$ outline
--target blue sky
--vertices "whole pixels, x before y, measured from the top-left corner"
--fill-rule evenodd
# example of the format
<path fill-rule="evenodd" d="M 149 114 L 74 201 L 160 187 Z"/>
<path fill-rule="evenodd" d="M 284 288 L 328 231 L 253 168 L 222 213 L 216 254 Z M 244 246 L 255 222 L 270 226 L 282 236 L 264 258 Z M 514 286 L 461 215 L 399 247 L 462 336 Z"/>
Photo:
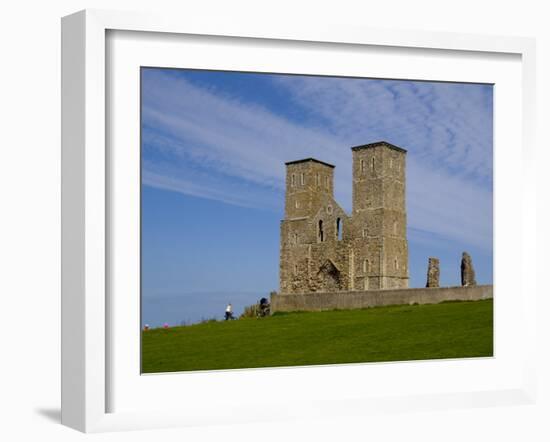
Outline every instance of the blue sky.
<path fill-rule="evenodd" d="M 279 222 L 283 215 L 285 162 L 312 156 L 335 165 L 335 197 L 349 214 L 351 207 L 351 146 L 384 140 L 407 149 L 407 195 L 410 285 L 415 288 L 425 285 L 428 256 L 440 257 L 442 285 L 459 285 L 461 252 L 471 253 L 479 283 L 492 283 L 493 200 L 493 88 L 489 85 L 202 71 L 144 68 L 142 72 L 142 322 L 151 325 L 189 323 L 212 317 L 221 317 L 226 303 L 231 301 L 238 311 L 278 287 Z"/>

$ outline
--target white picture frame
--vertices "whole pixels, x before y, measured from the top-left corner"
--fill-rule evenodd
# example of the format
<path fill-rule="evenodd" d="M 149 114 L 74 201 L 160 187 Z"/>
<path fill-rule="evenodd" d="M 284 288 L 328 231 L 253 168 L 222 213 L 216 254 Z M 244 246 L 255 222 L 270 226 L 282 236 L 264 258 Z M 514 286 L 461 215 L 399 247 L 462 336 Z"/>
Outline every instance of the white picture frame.
<path fill-rule="evenodd" d="M 113 200 L 109 192 L 109 160 L 106 129 L 108 85 L 106 81 L 107 51 L 106 37 L 108 32 L 150 32 L 172 35 L 217 36 L 223 38 L 267 39 L 271 41 L 302 42 L 376 47 L 380 50 L 398 47 L 404 50 L 423 49 L 445 52 L 469 52 L 483 59 L 484 54 L 506 54 L 521 57 L 521 121 L 517 121 L 521 131 L 522 188 L 519 193 L 523 210 L 519 217 L 521 234 L 518 240 L 522 260 L 521 275 L 515 282 L 521 289 L 523 314 L 520 321 L 524 336 L 535 336 L 536 282 L 525 258 L 536 255 L 534 206 L 536 195 L 534 168 L 535 45 L 532 39 L 522 38 L 372 29 L 320 24 L 296 27 L 281 23 L 270 26 L 243 21 L 222 23 L 199 20 L 195 17 L 168 17 L 134 13 L 87 10 L 63 18 L 62 25 L 62 354 L 62 423 L 84 432 L 210 424 L 215 417 L 217 422 L 224 422 L 223 411 L 204 410 L 198 406 L 193 414 L 182 406 L 122 411 L 110 411 L 109 396 L 112 386 L 109 374 L 113 360 L 108 337 L 108 325 L 113 319 L 108 296 L 111 285 L 109 245 L 113 231 L 107 227 Z M 233 406 L 231 421 L 247 422 L 302 417 L 363 414 L 382 408 L 387 411 L 496 405 L 503 403 L 533 403 L 536 392 L 534 338 L 518 361 L 524 368 L 521 384 L 486 390 L 478 387 L 458 393 L 450 393 L 440 386 L 428 394 L 384 394 L 373 397 L 359 392 L 356 397 L 338 396 L 338 391 L 324 400 L 317 398 L 307 410 L 301 403 L 291 401 L 283 409 L 277 404 L 265 414 L 257 412 L 259 404 L 247 396 Z M 347 370 L 351 376 L 358 376 L 363 368 L 356 365 L 350 368 L 334 367 L 324 369 L 327 376 L 337 376 L 337 370 Z M 289 371 L 256 370 L 260 382 L 268 375 L 281 378 Z M 231 371 L 219 376 L 234 383 L 244 375 L 242 371 Z M 203 373 L 193 379 L 196 383 L 216 381 L 214 373 Z M 300 369 L 293 369 L 289 377 L 300 375 Z M 171 380 L 165 376 L 162 383 L 169 387 Z M 496 241 L 495 254 L 502 253 Z"/>

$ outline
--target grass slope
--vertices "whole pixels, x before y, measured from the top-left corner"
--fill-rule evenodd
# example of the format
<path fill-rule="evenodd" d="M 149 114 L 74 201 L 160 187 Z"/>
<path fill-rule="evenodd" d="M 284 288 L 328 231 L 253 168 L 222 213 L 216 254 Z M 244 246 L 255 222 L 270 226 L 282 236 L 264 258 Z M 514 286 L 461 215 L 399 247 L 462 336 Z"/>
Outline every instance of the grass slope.
<path fill-rule="evenodd" d="M 180 371 L 345 363 L 492 356 L 493 352 L 493 300 L 469 302 L 451 302 L 432 305 L 399 306 L 381 307 L 368 309 L 278 314 L 268 318 L 205 323 L 196 325 L 145 331 L 142 336 L 142 371 L 146 373 Z"/>

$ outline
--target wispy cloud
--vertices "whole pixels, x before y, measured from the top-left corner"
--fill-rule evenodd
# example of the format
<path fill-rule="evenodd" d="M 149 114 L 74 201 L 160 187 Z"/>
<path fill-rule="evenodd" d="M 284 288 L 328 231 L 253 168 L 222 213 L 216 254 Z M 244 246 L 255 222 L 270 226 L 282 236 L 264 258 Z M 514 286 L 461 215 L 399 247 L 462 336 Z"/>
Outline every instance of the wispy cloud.
<path fill-rule="evenodd" d="M 287 97 L 287 108 L 271 106 L 189 81 L 184 77 L 157 70 L 146 70 L 143 76 L 143 104 L 144 184 L 242 206 L 267 208 L 281 213 L 285 161 L 313 156 L 336 165 L 335 186 L 336 197 L 348 211 L 351 205 L 351 146 L 384 138 L 409 150 L 407 188 L 409 227 L 425 231 L 488 250 L 492 247 L 492 97 L 488 86 L 357 80 L 318 77 L 274 76 L 268 78 L 274 91 Z M 302 119 L 293 118 L 288 108 L 299 109 Z"/>
<path fill-rule="evenodd" d="M 461 84 L 386 80 L 367 81 L 336 78 L 306 77 L 276 77 L 277 83 L 288 90 L 296 103 L 323 119 L 322 125 L 328 125 L 332 133 L 352 144 L 361 144 L 364 140 L 389 139 L 396 144 L 406 146 L 413 158 L 438 168 L 446 168 L 455 175 L 487 184 L 492 176 L 492 95 L 490 86 Z"/>
<path fill-rule="evenodd" d="M 142 175 L 143 184 L 157 188 L 182 193 L 196 197 L 219 201 L 237 206 L 275 211 L 281 206 L 273 194 L 270 198 L 266 198 L 265 194 L 255 186 L 247 186 L 221 179 L 215 175 L 210 175 L 184 166 L 178 167 L 168 166 L 158 167 L 153 163 L 145 162 Z"/>

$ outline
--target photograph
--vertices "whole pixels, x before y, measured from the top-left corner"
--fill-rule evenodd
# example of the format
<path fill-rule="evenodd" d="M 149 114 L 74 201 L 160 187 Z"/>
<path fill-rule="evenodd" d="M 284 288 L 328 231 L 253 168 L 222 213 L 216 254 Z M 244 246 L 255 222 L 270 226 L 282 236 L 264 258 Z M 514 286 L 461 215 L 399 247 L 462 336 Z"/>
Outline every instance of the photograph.
<path fill-rule="evenodd" d="M 140 240 L 141 372 L 145 374 L 179 372 L 493 357 L 493 84 L 400 79 L 325 76 L 310 74 L 249 72 L 153 67 L 140 67 L 140 127 L 141 151 Z"/>

